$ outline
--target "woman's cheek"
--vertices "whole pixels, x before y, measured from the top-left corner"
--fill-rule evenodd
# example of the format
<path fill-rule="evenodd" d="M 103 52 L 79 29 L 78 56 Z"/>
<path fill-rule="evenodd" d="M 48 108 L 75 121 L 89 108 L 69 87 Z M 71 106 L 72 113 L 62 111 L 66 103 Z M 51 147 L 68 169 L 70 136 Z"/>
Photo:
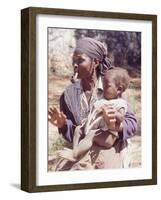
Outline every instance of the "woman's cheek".
<path fill-rule="evenodd" d="M 88 70 L 87 66 L 80 66 L 78 69 L 78 77 L 81 78 L 88 77 L 89 73 L 89 68 Z"/>
<path fill-rule="evenodd" d="M 78 78 L 83 78 L 83 73 L 84 75 L 83 69 L 79 68 L 78 71 Z"/>

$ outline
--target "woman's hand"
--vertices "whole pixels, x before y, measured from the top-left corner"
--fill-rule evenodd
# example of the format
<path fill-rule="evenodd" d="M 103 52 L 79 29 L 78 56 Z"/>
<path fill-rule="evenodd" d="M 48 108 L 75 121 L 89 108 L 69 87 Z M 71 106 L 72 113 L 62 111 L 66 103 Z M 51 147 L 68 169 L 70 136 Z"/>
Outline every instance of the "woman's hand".
<path fill-rule="evenodd" d="M 122 126 L 122 121 L 124 120 L 124 116 L 123 111 L 119 110 L 121 111 L 119 112 L 116 110 L 111 106 L 108 107 L 106 106 L 102 108 L 103 110 L 103 116 L 106 123 L 109 129 L 112 130 L 121 132 L 123 127 Z"/>
<path fill-rule="evenodd" d="M 103 110 L 103 116 L 106 123 L 109 129 L 114 130 L 115 130 L 116 126 L 116 114 L 115 116 L 116 112 L 116 111 L 113 107 L 109 106 L 109 107 L 106 106 L 102 108 Z"/>
<path fill-rule="evenodd" d="M 51 123 L 59 128 L 62 128 L 66 123 L 66 118 L 67 118 L 65 114 L 63 112 L 59 112 L 56 108 L 50 108 L 48 112 L 48 119 Z"/>

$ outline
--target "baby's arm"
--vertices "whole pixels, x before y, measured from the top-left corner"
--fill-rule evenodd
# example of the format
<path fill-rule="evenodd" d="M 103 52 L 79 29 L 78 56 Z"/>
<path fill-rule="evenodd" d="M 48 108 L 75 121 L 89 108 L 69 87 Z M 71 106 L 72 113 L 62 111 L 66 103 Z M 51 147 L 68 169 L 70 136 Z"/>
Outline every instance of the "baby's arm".
<path fill-rule="evenodd" d="M 58 151 L 58 155 L 63 158 L 64 158 L 73 162 L 77 161 L 78 158 L 85 153 L 92 147 L 94 138 L 101 130 L 100 129 L 94 130 L 89 131 L 88 135 L 86 135 L 80 142 L 80 139 L 83 133 L 82 134 L 81 126 L 77 126 L 75 130 L 73 141 L 73 150 L 65 148 L 62 150 Z"/>
<path fill-rule="evenodd" d="M 83 134 L 82 126 L 77 126 L 75 129 L 73 140 L 73 149 L 75 149 L 77 147 L 81 137 Z"/>

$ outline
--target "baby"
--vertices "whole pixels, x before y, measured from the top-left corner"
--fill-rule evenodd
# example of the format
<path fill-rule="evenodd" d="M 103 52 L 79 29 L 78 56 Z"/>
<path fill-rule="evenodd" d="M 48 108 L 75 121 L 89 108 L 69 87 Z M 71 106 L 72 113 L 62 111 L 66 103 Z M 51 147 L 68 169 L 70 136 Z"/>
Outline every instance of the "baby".
<path fill-rule="evenodd" d="M 111 148 L 119 136 L 118 133 L 118 129 L 124 119 L 124 116 L 127 111 L 127 103 L 122 97 L 122 93 L 127 89 L 129 82 L 129 77 L 128 73 L 125 69 L 119 68 L 114 68 L 107 71 L 104 76 L 103 85 L 103 99 L 99 100 L 94 103 L 86 121 L 81 125 L 76 127 L 73 140 L 73 150 L 69 149 L 65 149 L 58 152 L 59 156 L 67 159 L 74 162 L 82 155 L 88 151 L 92 146 L 96 136 L 103 134 L 104 131 L 109 131 L 109 134 L 106 148 Z M 104 113 L 106 112 L 106 108 L 111 108 L 116 110 L 115 117 L 109 121 Z"/>

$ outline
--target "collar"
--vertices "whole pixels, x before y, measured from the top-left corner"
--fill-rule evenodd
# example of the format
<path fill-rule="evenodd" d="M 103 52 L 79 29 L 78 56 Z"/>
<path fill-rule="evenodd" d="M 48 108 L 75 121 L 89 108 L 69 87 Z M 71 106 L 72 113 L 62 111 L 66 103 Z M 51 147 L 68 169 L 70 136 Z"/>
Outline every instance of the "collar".
<path fill-rule="evenodd" d="M 96 84 L 96 89 L 99 91 L 103 92 L 103 81 L 101 76 L 99 76 Z M 75 88 L 81 90 L 82 90 L 81 80 L 79 78 L 76 82 L 75 80 L 75 83 L 73 83 Z"/>
<path fill-rule="evenodd" d="M 97 88 L 98 90 L 103 92 L 103 83 L 102 76 L 99 76 L 98 79 L 97 84 Z"/>

